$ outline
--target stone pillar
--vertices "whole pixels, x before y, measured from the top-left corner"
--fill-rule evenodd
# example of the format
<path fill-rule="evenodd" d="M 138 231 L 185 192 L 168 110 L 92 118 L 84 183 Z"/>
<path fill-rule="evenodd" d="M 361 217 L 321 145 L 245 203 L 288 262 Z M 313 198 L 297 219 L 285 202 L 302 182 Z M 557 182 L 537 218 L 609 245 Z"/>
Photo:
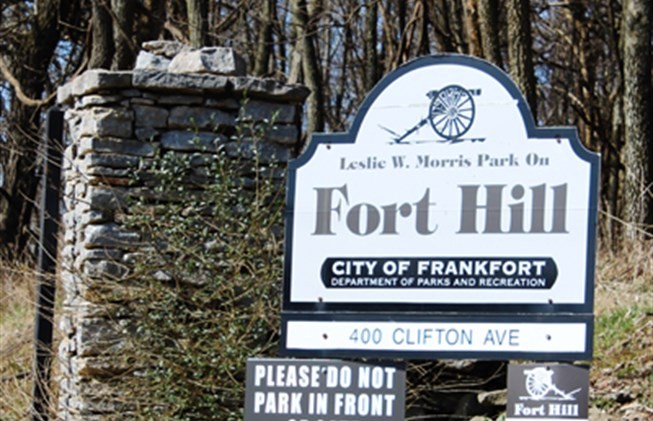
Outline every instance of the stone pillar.
<path fill-rule="evenodd" d="M 123 351 L 129 331 L 129 315 L 117 304 L 109 305 L 99 297 L 108 284 L 118 282 L 129 269 L 129 255 L 138 249 L 139 235 L 124 229 L 116 217 L 128 204 L 128 198 L 146 196 L 150 187 L 132 184 L 133 174 L 159 150 L 163 152 L 214 154 L 218 145 L 229 146 L 242 100 L 247 97 L 246 113 L 257 122 L 275 117 L 273 129 L 267 132 L 259 150 L 270 159 L 286 162 L 297 154 L 300 148 L 301 108 L 309 90 L 302 86 L 283 84 L 274 80 L 243 76 L 243 61 L 227 48 L 207 48 L 196 50 L 172 42 L 150 42 L 143 46 L 150 51 L 140 53 L 136 70 L 115 72 L 100 70 L 87 71 L 59 89 L 58 102 L 66 107 L 67 135 L 64 170 L 63 247 L 61 251 L 61 276 L 64 299 L 59 324 L 63 336 L 59 349 L 60 370 L 58 415 L 61 420 L 127 418 L 131 408 L 121 407 L 119 383 L 103 381 L 128 370 L 116 363 L 115 356 Z M 231 148 L 237 153 L 247 153 L 246 148 Z"/>

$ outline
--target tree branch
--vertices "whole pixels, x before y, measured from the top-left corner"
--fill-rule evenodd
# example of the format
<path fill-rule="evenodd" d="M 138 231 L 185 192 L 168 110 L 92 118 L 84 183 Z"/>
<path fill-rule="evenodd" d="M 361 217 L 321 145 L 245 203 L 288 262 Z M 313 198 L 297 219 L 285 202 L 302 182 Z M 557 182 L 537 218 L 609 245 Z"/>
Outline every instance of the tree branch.
<path fill-rule="evenodd" d="M 167 20 L 164 24 L 163 26 L 176 40 L 181 42 L 185 44 L 189 44 L 189 40 L 180 29 L 175 26 L 170 20 Z"/>
<path fill-rule="evenodd" d="M 2 75 L 9 83 L 14 89 L 16 96 L 20 102 L 27 106 L 39 107 L 48 104 L 56 96 L 56 92 L 51 93 L 47 98 L 38 100 L 29 97 L 25 94 L 19 81 L 14 77 L 4 59 L 0 54 L 0 72 Z"/>

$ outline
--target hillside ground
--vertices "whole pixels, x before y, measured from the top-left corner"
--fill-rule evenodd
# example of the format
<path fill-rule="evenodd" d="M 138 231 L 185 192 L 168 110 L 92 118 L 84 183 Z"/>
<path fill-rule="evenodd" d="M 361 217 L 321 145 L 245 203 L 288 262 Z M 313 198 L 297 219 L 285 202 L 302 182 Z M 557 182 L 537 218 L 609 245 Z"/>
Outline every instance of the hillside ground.
<path fill-rule="evenodd" d="M 591 399 L 590 420 L 653 420 L 653 249 L 650 242 L 617 252 L 601 251 L 597 259 L 597 271 L 595 291 L 595 323 L 594 356 L 591 368 Z M 31 370 L 32 362 L 35 289 L 35 277 L 31 269 L 0 261 L 0 421 L 22 420 L 28 417 L 32 384 Z"/>

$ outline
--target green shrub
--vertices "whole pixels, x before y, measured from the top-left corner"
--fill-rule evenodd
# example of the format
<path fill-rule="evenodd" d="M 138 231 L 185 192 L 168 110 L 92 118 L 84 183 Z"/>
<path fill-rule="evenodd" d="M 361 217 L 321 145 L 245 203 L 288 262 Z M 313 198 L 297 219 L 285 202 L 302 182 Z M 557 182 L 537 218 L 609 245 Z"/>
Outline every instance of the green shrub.
<path fill-rule="evenodd" d="M 285 188 L 284 167 L 263 160 L 258 150 L 266 124 L 258 125 L 242 117 L 238 131 L 229 144 L 218 148 L 218 153 L 184 153 L 160 152 L 135 180 L 151 186 L 154 194 L 133 203 L 123 222 L 128 228 L 140 232 L 148 244 L 132 257 L 133 271 L 130 282 L 130 308 L 135 320 L 131 357 L 138 368 L 126 379 L 133 404 L 143 409 L 139 413 L 146 418 L 162 416 L 166 419 L 207 419 L 230 420 L 241 419 L 245 382 L 245 365 L 248 357 L 274 355 L 277 346 L 282 275 L 282 222 Z"/>

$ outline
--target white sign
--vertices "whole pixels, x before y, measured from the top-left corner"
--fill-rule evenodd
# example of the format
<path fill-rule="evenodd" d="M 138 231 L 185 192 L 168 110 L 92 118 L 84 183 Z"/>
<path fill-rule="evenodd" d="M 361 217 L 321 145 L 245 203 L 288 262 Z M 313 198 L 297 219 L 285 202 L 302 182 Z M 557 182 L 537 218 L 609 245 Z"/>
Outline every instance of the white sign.
<path fill-rule="evenodd" d="M 452 55 L 421 58 L 392 72 L 368 95 L 348 134 L 314 135 L 305 153 L 290 165 L 284 300 L 284 311 L 409 311 L 564 312 L 592 313 L 592 301 L 598 168 L 599 158 L 580 144 L 574 128 L 536 128 L 522 95 L 503 72 L 482 60 Z"/>
<path fill-rule="evenodd" d="M 286 343 L 289 348 L 300 350 L 382 351 L 433 352 L 508 352 L 515 353 L 537 352 L 543 349 L 550 349 L 553 354 L 580 353 L 586 350 L 586 326 L 582 323 L 514 323 L 398 322 L 369 322 L 347 321 L 336 323 L 329 321 L 289 321 Z"/>

